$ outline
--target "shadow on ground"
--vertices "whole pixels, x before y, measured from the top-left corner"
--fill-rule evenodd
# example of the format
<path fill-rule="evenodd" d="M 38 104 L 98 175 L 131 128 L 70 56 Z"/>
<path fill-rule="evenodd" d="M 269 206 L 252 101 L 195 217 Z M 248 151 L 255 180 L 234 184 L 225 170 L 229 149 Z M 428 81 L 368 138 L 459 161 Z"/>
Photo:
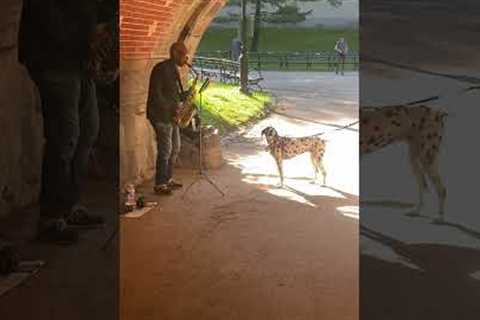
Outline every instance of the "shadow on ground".
<path fill-rule="evenodd" d="M 417 319 L 475 319 L 480 311 L 480 307 L 478 303 L 480 296 L 480 281 L 469 276 L 480 270 L 480 254 L 477 250 L 446 245 L 430 244 L 407 244 L 361 226 L 361 235 L 382 243 L 390 247 L 398 254 L 406 258 L 423 270 L 415 270 L 400 264 L 395 264 L 367 255 L 361 255 L 360 262 L 360 286 L 362 291 L 360 303 L 360 317 L 367 319 L 390 319 L 394 320 Z"/>
<path fill-rule="evenodd" d="M 292 187 L 289 191 L 305 197 L 313 206 L 269 193 L 274 186 L 266 184 L 253 184 L 245 181 L 241 170 L 231 165 L 227 165 L 220 170 L 210 172 L 211 176 L 226 193 L 224 199 L 205 181 L 197 182 L 182 199 L 182 191 L 169 198 L 157 198 L 151 194 L 151 185 L 145 186 L 144 191 L 148 198 L 159 200 L 160 206 L 140 219 L 121 219 L 121 319 L 307 319 L 354 319 L 358 317 L 358 221 L 343 216 L 335 210 L 341 206 L 358 205 L 358 197 L 348 194 L 337 196 L 303 194 Z M 193 178 L 192 172 L 184 170 L 179 174 L 187 186 Z"/>
<path fill-rule="evenodd" d="M 43 244 L 33 241 L 39 209 L 33 208 L 27 211 L 14 214 L 7 220 L 1 221 L 1 232 L 18 247 L 20 258 L 27 260 L 43 260 L 47 263 L 40 271 L 21 286 L 12 290 L 0 298 L 0 315 L 1 320 L 18 319 L 52 320 L 63 319 L 75 320 L 96 319 L 118 319 L 118 241 L 114 240 L 106 250 L 101 250 L 102 245 L 111 233 L 118 225 L 116 209 L 118 205 L 117 196 L 108 182 L 91 182 L 85 198 L 85 204 L 91 209 L 105 217 L 107 224 L 104 229 L 82 231 L 79 243 L 71 246 L 62 246 L 47 244 Z"/>

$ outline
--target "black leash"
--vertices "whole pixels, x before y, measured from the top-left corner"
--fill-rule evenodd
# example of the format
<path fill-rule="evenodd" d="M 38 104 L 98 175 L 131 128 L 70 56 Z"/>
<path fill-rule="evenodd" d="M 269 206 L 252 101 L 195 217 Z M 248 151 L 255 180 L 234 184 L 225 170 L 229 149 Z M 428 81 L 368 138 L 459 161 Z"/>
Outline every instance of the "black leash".
<path fill-rule="evenodd" d="M 318 136 L 326 134 L 337 131 L 346 129 L 351 127 L 359 123 L 360 122 L 358 119 L 357 121 L 350 123 L 341 127 L 324 132 L 312 135 L 313 136 Z"/>
<path fill-rule="evenodd" d="M 434 96 L 427 98 L 423 99 L 414 101 L 404 104 L 404 105 L 408 105 L 408 106 L 431 101 L 438 100 L 442 98 L 442 96 L 436 95 L 438 96 Z M 480 85 L 475 85 L 477 86 L 471 86 L 465 89 L 460 90 L 458 94 L 461 94 L 470 91 L 478 89 L 480 89 Z"/>
<path fill-rule="evenodd" d="M 402 105 L 406 105 L 409 106 L 427 102 L 441 99 L 443 97 L 439 95 L 435 95 L 437 96 L 433 96 L 419 100 L 417 100 L 402 104 Z M 346 129 L 351 127 L 359 123 L 359 120 L 354 122 L 346 125 L 332 130 L 331 131 L 323 132 L 318 134 L 312 135 L 314 136 L 318 136 L 323 135 L 328 133 Z M 480 89 L 480 85 L 474 85 L 476 86 L 471 86 L 467 88 L 461 90 L 459 93 L 460 94 L 470 91 Z"/>

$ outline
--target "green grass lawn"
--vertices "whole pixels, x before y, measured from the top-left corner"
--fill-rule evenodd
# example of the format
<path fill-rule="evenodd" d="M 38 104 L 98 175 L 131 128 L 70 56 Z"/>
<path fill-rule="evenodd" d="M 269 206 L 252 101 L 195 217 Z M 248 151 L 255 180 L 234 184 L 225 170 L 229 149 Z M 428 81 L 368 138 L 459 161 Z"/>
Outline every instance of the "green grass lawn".
<path fill-rule="evenodd" d="M 317 27 L 315 28 L 303 28 L 283 27 L 281 28 L 270 27 L 262 29 L 260 36 L 260 42 L 259 51 L 288 51 L 292 52 L 299 51 L 314 51 L 333 50 L 336 40 L 340 37 L 344 37 L 352 50 L 358 51 L 358 31 L 351 29 L 337 29 Z M 211 27 L 205 33 L 199 45 L 198 52 L 214 51 L 219 50 L 229 50 L 230 48 L 232 39 L 236 36 L 237 30 L 233 28 L 227 28 Z"/>
<path fill-rule="evenodd" d="M 265 106 L 272 102 L 272 96 L 264 92 L 255 92 L 250 96 L 240 93 L 238 86 L 216 83 L 211 83 L 209 87 L 203 92 L 202 103 L 203 110 L 201 115 L 205 125 L 211 125 L 217 128 L 222 132 L 238 127 L 252 120 L 261 118 L 265 113 Z M 197 103 L 200 103 L 198 95 L 197 97 Z"/>

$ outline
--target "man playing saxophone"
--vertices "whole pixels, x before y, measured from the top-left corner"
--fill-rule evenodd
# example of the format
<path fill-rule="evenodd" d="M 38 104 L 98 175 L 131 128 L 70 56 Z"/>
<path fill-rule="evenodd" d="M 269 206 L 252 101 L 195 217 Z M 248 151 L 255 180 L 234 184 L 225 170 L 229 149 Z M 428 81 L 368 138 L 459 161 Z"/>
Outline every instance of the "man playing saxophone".
<path fill-rule="evenodd" d="M 157 64 L 153 69 L 150 78 L 147 106 L 147 117 L 151 123 L 155 131 L 158 149 L 156 163 L 155 185 L 154 190 L 157 194 L 164 195 L 169 195 L 174 190 L 182 187 L 182 184 L 177 182 L 172 179 L 173 173 L 173 168 L 180 150 L 181 143 L 180 134 L 178 123 L 178 114 L 182 104 L 186 97 L 186 93 L 183 88 L 179 73 L 178 68 L 188 65 L 188 51 L 183 42 L 176 42 L 170 48 L 170 58 Z"/>

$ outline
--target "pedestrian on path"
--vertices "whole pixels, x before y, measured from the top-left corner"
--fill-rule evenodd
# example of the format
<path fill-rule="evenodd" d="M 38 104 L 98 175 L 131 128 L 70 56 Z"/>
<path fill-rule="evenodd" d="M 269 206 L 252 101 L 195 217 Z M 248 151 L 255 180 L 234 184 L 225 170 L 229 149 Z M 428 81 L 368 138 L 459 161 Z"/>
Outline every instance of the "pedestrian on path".
<path fill-rule="evenodd" d="M 233 61 L 237 62 L 239 61 L 242 50 L 242 44 L 241 40 L 237 37 L 232 40 L 231 49 L 231 57 Z"/>
<path fill-rule="evenodd" d="M 336 43 L 334 49 L 337 53 L 336 74 L 340 73 L 339 72 L 340 66 L 341 64 L 341 75 L 344 75 L 344 67 L 346 56 L 348 53 L 348 45 L 346 41 L 342 36 Z"/>

